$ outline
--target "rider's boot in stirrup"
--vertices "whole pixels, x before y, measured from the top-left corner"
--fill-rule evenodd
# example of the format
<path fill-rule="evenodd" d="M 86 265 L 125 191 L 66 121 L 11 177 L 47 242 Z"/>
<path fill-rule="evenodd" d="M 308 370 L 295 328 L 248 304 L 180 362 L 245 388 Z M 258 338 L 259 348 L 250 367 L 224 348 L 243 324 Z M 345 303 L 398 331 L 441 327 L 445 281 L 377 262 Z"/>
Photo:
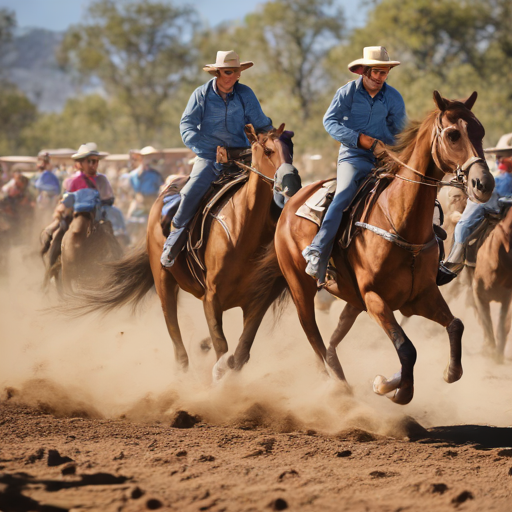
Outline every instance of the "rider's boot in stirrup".
<path fill-rule="evenodd" d="M 181 251 L 186 242 L 188 231 L 186 226 L 179 228 L 172 223 L 171 224 L 171 231 L 164 245 L 160 261 L 163 267 L 168 268 L 172 267 L 176 258 Z"/>
<path fill-rule="evenodd" d="M 441 286 L 450 282 L 460 273 L 464 266 L 465 246 L 461 243 L 455 243 L 452 248 L 448 258 L 440 264 L 436 280 L 437 285 Z"/>

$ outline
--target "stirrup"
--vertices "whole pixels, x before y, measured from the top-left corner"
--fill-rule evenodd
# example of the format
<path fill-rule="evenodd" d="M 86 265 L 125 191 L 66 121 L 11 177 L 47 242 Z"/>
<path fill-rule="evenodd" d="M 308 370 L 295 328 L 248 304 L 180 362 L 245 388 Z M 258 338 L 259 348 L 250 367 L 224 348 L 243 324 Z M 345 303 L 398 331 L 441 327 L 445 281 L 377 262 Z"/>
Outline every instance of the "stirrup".
<path fill-rule="evenodd" d="M 452 271 L 445 266 L 440 262 L 436 279 L 436 283 L 439 287 L 449 283 L 457 277 L 458 273 Z"/>

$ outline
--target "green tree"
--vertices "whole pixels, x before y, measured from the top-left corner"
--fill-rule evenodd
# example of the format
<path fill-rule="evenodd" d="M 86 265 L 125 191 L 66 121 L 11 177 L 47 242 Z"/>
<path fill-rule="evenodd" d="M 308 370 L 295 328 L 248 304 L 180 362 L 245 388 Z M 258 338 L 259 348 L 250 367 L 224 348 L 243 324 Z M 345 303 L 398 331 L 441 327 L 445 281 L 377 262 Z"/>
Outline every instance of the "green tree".
<path fill-rule="evenodd" d="M 82 81 L 93 84 L 99 80 L 109 96 L 126 106 L 134 126 L 139 146 L 152 139 L 166 121 L 164 104 L 175 95 L 181 86 L 194 55 L 187 41 L 192 37 L 195 29 L 194 12 L 189 8 L 175 7 L 167 2 L 146 0 L 136 1 L 97 0 L 88 7 L 88 22 L 70 28 L 66 34 L 59 52 L 59 60 L 62 65 L 73 70 Z"/>

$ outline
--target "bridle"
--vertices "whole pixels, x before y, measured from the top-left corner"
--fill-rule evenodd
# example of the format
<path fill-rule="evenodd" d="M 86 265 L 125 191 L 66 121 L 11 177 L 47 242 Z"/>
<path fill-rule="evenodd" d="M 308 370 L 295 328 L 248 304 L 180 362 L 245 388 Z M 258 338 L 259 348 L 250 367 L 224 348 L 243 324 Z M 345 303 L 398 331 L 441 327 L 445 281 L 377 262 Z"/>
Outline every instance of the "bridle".
<path fill-rule="evenodd" d="M 401 166 L 409 170 L 422 179 L 420 181 L 409 179 L 396 173 L 384 173 L 381 177 L 388 177 L 397 178 L 407 182 L 433 187 L 440 187 L 445 186 L 454 187 L 463 190 L 467 195 L 467 177 L 472 166 L 478 162 L 485 164 L 485 160 L 477 156 L 470 157 L 462 166 L 457 165 L 456 169 L 451 171 L 455 176 L 452 180 L 448 181 L 433 177 L 423 175 L 415 169 L 401 161 L 389 151 L 385 151 L 387 155 Z M 443 166 L 439 157 L 437 148 L 440 140 L 449 129 L 457 128 L 453 124 L 443 128 L 442 123 L 443 112 L 440 112 L 433 127 L 431 139 L 431 154 L 437 167 L 442 171 Z"/>
<path fill-rule="evenodd" d="M 270 184 L 274 184 L 276 180 L 265 175 L 253 167 L 242 163 L 238 161 L 234 160 L 233 162 L 241 169 L 246 170 L 253 172 L 265 180 Z M 259 145 L 262 149 L 265 155 L 271 163 L 277 172 L 277 168 L 269 156 L 275 152 L 263 144 L 268 140 L 268 136 L 263 143 L 258 140 L 253 143 Z"/>

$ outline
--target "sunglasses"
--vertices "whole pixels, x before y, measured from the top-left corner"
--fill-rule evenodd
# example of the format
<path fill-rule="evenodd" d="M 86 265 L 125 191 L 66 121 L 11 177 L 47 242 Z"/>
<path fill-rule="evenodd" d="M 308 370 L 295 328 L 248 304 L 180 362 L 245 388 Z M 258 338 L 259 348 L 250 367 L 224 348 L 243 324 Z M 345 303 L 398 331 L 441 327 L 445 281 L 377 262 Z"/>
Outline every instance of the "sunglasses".
<path fill-rule="evenodd" d="M 236 73 L 235 71 L 229 70 L 224 70 L 220 72 L 226 76 L 230 76 Z"/>
<path fill-rule="evenodd" d="M 84 160 L 89 164 L 94 165 L 99 163 L 99 159 L 89 159 L 91 158 Z"/>

